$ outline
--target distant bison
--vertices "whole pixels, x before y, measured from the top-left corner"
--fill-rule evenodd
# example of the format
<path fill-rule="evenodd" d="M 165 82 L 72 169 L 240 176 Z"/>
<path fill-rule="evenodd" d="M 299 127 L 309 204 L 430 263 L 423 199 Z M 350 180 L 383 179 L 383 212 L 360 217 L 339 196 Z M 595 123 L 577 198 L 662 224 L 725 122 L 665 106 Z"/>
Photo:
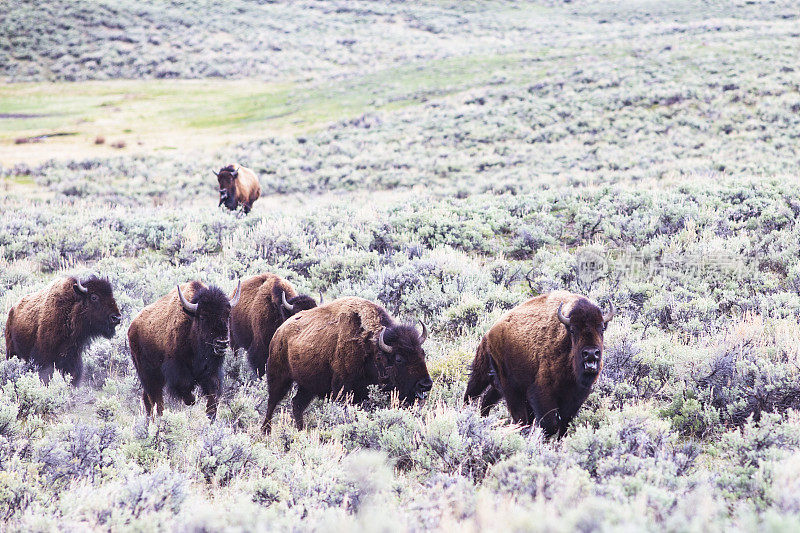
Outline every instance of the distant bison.
<path fill-rule="evenodd" d="M 218 172 L 213 172 L 217 177 L 219 185 L 220 200 L 218 205 L 224 205 L 230 210 L 236 210 L 239 205 L 241 205 L 244 213 L 249 213 L 252 208 L 254 202 L 260 197 L 261 189 L 258 179 L 253 171 L 241 166 L 229 165 L 224 167 Z"/>
<path fill-rule="evenodd" d="M 247 351 L 249 362 L 260 378 L 264 376 L 269 352 L 269 345 L 276 330 L 287 319 L 298 312 L 316 307 L 317 303 L 311 297 L 298 294 L 289 282 L 273 274 L 267 273 L 252 277 L 242 282 L 241 289 L 241 297 L 239 303 L 231 312 L 231 346 L 234 352 L 243 347 Z"/>
<path fill-rule="evenodd" d="M 354 402 L 362 402 L 368 397 L 368 385 L 377 384 L 385 390 L 397 390 L 403 402 L 412 402 L 416 398 L 423 399 L 432 386 L 422 346 L 427 336 L 427 329 L 423 326 L 422 335 L 412 326 L 396 324 L 382 307 L 361 298 L 348 297 L 296 314 L 277 329 L 271 343 L 267 369 L 269 395 L 263 430 L 269 433 L 274 409 L 291 388 L 293 382 L 297 382 L 297 390 L 292 403 L 293 415 L 298 429 L 304 429 L 303 412 L 314 397 L 352 393 Z"/>
<path fill-rule="evenodd" d="M 153 405 L 160 416 L 163 412 L 163 390 L 165 383 L 171 394 L 180 399 L 187 405 L 193 405 L 195 401 L 193 390 L 197 384 L 207 398 L 206 411 L 209 418 L 214 419 L 221 390 L 223 357 L 229 344 L 229 320 L 232 307 L 236 306 L 240 293 L 240 283 L 230 300 L 222 290 L 214 286 L 208 287 L 198 281 L 192 281 L 176 288 L 165 296 L 144 308 L 132 322 L 128 332 L 129 343 L 134 365 L 143 387 L 143 400 L 148 417 L 153 417 Z"/>
<path fill-rule="evenodd" d="M 24 297 L 9 311 L 5 333 L 7 357 L 15 356 L 38 365 L 40 378 L 45 382 L 49 382 L 55 368 L 71 376 L 73 385 L 79 383 L 83 370 L 82 352 L 94 338 L 101 336 L 112 339 L 121 318 L 109 281 L 95 276 L 90 276 L 82 281 L 74 277 L 59 279 L 42 290 Z"/>
<path fill-rule="evenodd" d="M 471 401 L 482 395 L 481 414 L 485 416 L 501 398 L 505 398 L 510 415 L 516 423 L 527 425 L 538 422 L 546 434 L 562 436 L 588 395 L 602 368 L 603 335 L 607 324 L 614 316 L 613 306 L 605 316 L 598 307 L 583 296 L 563 291 L 558 291 L 533 298 L 506 313 L 483 338 L 477 350 L 464 400 Z"/>

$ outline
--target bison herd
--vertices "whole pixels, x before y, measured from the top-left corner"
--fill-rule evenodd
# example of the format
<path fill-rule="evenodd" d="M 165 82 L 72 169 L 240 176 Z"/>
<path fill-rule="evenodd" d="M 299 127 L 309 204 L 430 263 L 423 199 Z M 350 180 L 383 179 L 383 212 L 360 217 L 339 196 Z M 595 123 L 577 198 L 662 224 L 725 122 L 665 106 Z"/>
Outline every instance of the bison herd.
<path fill-rule="evenodd" d="M 269 433 L 275 408 L 296 383 L 291 409 L 298 429 L 304 429 L 303 413 L 314 398 L 349 398 L 358 403 L 367 399 L 370 384 L 395 393 L 405 405 L 424 400 L 433 384 L 425 362 L 424 344 L 428 328 L 398 323 L 380 306 L 362 298 L 346 297 L 326 303 L 298 293 L 288 281 L 267 272 L 239 282 L 230 297 L 220 288 L 193 281 L 179 286 L 146 307 L 133 319 L 128 330 L 128 347 L 143 390 L 142 400 L 148 419 L 163 413 L 163 389 L 190 406 L 196 402 L 194 391 L 198 385 L 206 399 L 206 414 L 214 420 L 221 392 L 223 361 L 228 348 L 245 350 L 250 365 L 260 379 L 267 375 L 268 397 L 263 430 Z M 514 423 L 527 426 L 537 423 L 547 435 L 562 437 L 602 370 L 603 332 L 614 315 L 613 307 L 605 314 L 585 297 L 560 290 L 530 299 L 502 316 L 479 343 L 463 401 L 479 401 L 483 417 L 503 398 Z M 83 280 L 73 277 L 59 279 L 41 291 L 25 296 L 9 310 L 5 333 L 7 357 L 15 356 L 35 364 L 43 381 L 48 383 L 55 368 L 78 383 L 82 372 L 82 352 L 96 336 L 113 337 L 122 318 L 108 280 L 93 275 Z M 248 213 L 262 192 L 257 177 L 249 168 L 230 164 L 217 172 L 221 205 Z"/>
<path fill-rule="evenodd" d="M 228 348 L 245 350 L 251 367 L 260 378 L 266 375 L 268 390 L 267 410 L 262 429 L 269 433 L 274 410 L 295 383 L 297 387 L 291 408 L 297 428 L 303 429 L 303 412 L 314 398 L 349 398 L 358 403 L 366 400 L 370 384 L 395 393 L 405 405 L 424 400 L 433 384 L 425 362 L 424 342 L 428 336 L 427 328 L 398 323 L 383 307 L 364 299 L 349 296 L 326 303 L 298 293 L 289 282 L 273 274 L 260 274 L 240 282 L 230 296 L 220 288 L 193 281 L 180 285 L 143 309 L 130 323 L 128 339 L 132 360 L 143 389 L 142 400 L 148 418 L 163 414 L 163 388 L 189 406 L 196 402 L 194 391 L 198 385 L 206 399 L 206 414 L 214 420 L 221 391 L 223 361 Z M 613 307 L 605 314 L 585 297 L 561 290 L 532 298 L 506 313 L 485 335 L 478 346 L 465 396 L 465 402 L 479 401 L 482 416 L 503 398 L 514 422 L 524 426 L 538 424 L 547 435 L 562 436 L 602 371 L 603 332 L 614 315 Z M 15 356 L 35 364 L 43 381 L 48 382 L 55 368 L 71 377 L 73 385 L 81 379 L 83 349 L 97 336 L 113 337 L 122 319 L 109 281 L 93 275 L 82 280 L 74 277 L 59 279 L 41 291 L 25 296 L 10 309 L 5 332 L 7 358 Z"/>

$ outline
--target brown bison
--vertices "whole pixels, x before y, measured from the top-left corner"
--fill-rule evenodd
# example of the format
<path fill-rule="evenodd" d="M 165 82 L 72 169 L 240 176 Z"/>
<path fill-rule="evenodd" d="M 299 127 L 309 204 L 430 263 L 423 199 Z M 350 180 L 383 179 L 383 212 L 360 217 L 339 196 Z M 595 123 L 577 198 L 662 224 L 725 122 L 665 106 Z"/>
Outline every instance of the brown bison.
<path fill-rule="evenodd" d="M 55 368 L 71 376 L 72 384 L 77 385 L 83 373 L 82 352 L 94 338 L 101 336 L 112 339 L 121 318 L 109 281 L 93 275 L 81 281 L 73 276 L 57 280 L 41 291 L 23 297 L 9 312 L 5 330 L 6 350 L 7 357 L 16 356 L 24 360 L 33 362 L 39 369 L 40 378 L 45 382 L 49 382 Z"/>
<path fill-rule="evenodd" d="M 301 311 L 316 307 L 317 303 L 309 296 L 298 294 L 289 282 L 273 274 L 267 273 L 252 277 L 242 282 L 241 289 L 241 297 L 239 303 L 231 312 L 231 346 L 235 354 L 239 347 L 247 351 L 249 363 L 260 378 L 265 375 L 270 342 L 277 328 L 291 316 Z"/>
<path fill-rule="evenodd" d="M 510 415 L 516 423 L 527 425 L 538 422 L 546 434 L 561 436 L 587 397 L 602 368 L 603 335 L 607 324 L 614 316 L 614 308 L 604 315 L 598 307 L 583 296 L 563 291 L 558 291 L 533 298 L 506 313 L 481 340 L 474 360 L 464 402 L 473 400 L 482 395 L 481 413 L 484 417 L 501 398 L 505 398 Z"/>
<path fill-rule="evenodd" d="M 163 412 L 163 390 L 165 383 L 171 394 L 188 405 L 193 405 L 195 401 L 193 390 L 198 384 L 207 398 L 206 413 L 213 420 L 216 415 L 218 399 L 221 391 L 223 358 L 229 343 L 229 320 L 232 307 L 236 306 L 240 293 L 240 283 L 230 300 L 222 290 L 214 286 L 208 287 L 198 281 L 192 281 L 176 288 L 165 296 L 144 308 L 132 322 L 128 332 L 128 336 L 132 359 L 143 388 L 143 400 L 148 417 L 153 417 L 153 405 L 160 416 Z"/>
<path fill-rule="evenodd" d="M 219 185 L 220 200 L 218 205 L 224 205 L 230 210 L 236 210 L 240 204 L 245 214 L 249 213 L 252 208 L 253 203 L 260 197 L 261 189 L 259 182 L 254 172 L 247 168 L 236 165 L 230 165 L 221 168 L 219 172 L 213 172 L 217 177 Z"/>
<path fill-rule="evenodd" d="M 428 334 L 424 324 L 421 336 L 413 326 L 397 324 L 382 307 L 361 298 L 348 297 L 296 314 L 277 329 L 271 343 L 267 368 L 268 390 L 268 405 L 263 427 L 269 433 L 274 410 L 290 389 L 294 381 L 298 385 L 292 404 L 293 415 L 298 429 L 304 429 L 303 412 L 314 397 L 337 396 L 351 393 L 355 402 L 362 402 L 368 397 L 368 385 L 379 385 L 385 390 L 397 390 L 403 402 L 412 402 L 416 398 L 423 399 L 432 386 L 422 346 Z"/>

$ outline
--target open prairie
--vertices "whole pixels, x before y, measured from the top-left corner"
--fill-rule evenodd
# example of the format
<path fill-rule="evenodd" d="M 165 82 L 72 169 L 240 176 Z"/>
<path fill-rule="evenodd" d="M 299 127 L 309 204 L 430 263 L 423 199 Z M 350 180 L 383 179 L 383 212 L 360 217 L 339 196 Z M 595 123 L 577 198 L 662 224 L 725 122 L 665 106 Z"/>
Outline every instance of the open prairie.
<path fill-rule="evenodd" d="M 797 531 L 800 526 L 800 10 L 793 0 L 711 2 L 636 0 L 501 2 L 244 1 L 14 0 L 0 4 L 0 331 L 16 301 L 61 277 L 97 272 L 111 280 L 123 319 L 115 337 L 93 341 L 83 356 L 84 376 L 76 389 L 58 374 L 45 386 L 32 366 L 0 354 L 0 529 L 10 531 L 488 530 L 495 531 Z M 148 425 L 125 331 L 141 309 L 182 283 L 195 278 L 232 292 L 237 280 L 264 272 L 280 274 L 302 293 L 362 297 L 379 303 L 404 322 L 425 321 L 431 334 L 424 346 L 433 386 L 425 405 L 405 408 L 375 387 L 364 405 L 315 400 L 306 412 L 306 430 L 295 430 L 288 400 L 279 406 L 270 436 L 261 433 L 268 386 L 252 372 L 242 351 L 225 355 L 223 393 L 216 421 L 208 422 L 203 400 L 190 407 L 169 398 L 164 415 Z M 462 400 L 478 341 L 503 313 L 533 296 L 557 289 L 576 291 L 618 311 L 605 332 L 603 373 L 563 439 L 544 439 L 540 430 L 515 427 L 502 404 L 486 417 Z M 248 216 L 221 208 L 215 171 L 232 161 L 256 171 L 263 193 Z"/>

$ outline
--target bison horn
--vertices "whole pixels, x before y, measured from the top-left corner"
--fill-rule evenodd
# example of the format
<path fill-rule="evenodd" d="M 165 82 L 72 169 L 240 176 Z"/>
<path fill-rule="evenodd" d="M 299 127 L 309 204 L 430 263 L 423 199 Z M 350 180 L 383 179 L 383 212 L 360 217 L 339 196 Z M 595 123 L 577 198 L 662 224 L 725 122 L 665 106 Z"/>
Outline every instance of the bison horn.
<path fill-rule="evenodd" d="M 84 294 L 88 294 L 88 289 L 82 285 L 80 279 L 76 279 L 75 287 L 82 293 Z"/>
<path fill-rule="evenodd" d="M 179 284 L 177 288 L 179 299 L 182 306 L 186 311 L 193 314 L 197 312 L 198 304 L 196 303 L 192 303 L 186 300 L 182 293 Z"/>
<path fill-rule="evenodd" d="M 287 311 L 292 312 L 294 308 L 294 304 L 289 304 L 286 298 L 286 294 L 285 291 L 282 291 L 282 304 Z"/>
<path fill-rule="evenodd" d="M 609 304 L 610 308 L 608 312 L 603 315 L 603 320 L 604 324 L 607 323 L 612 320 L 615 314 L 615 310 L 614 306 L 612 302 L 609 302 Z"/>
<path fill-rule="evenodd" d="M 420 320 L 421 321 L 419 321 L 422 326 L 422 333 L 420 337 L 420 344 L 424 343 L 428 336 L 428 331 L 426 326 L 425 323 Z"/>
<path fill-rule="evenodd" d="M 393 348 L 384 342 L 384 335 L 387 327 L 383 327 L 379 335 L 378 340 L 378 345 L 381 350 L 387 353 L 393 353 Z"/>
<path fill-rule="evenodd" d="M 238 174 L 240 167 L 238 167 L 233 171 L 232 176 L 234 179 L 238 178 Z"/>
<path fill-rule="evenodd" d="M 561 323 L 567 327 L 571 326 L 570 325 L 570 319 L 566 317 L 562 314 L 562 309 L 563 303 L 561 303 L 557 311 L 557 315 L 558 319 Z"/>
<path fill-rule="evenodd" d="M 219 177 L 219 172 L 215 171 L 212 168 L 212 171 L 216 177 Z"/>
<path fill-rule="evenodd" d="M 230 298 L 230 303 L 231 307 L 235 307 L 238 303 L 240 299 L 241 293 L 240 289 L 241 287 L 241 280 L 238 280 L 236 289 L 231 299 Z"/>

